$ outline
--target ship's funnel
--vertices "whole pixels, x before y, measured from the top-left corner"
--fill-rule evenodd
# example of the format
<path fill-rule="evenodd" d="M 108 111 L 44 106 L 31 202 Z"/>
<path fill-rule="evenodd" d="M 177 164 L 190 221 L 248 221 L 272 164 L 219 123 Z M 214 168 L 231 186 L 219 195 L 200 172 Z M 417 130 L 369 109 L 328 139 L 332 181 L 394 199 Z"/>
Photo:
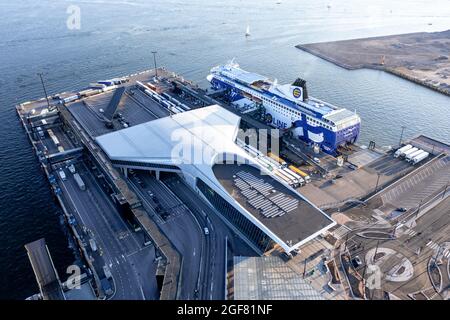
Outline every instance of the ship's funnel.
<path fill-rule="evenodd" d="M 300 78 L 297 78 L 293 83 L 292 85 L 295 86 L 300 87 L 302 88 L 303 96 L 303 101 L 309 100 L 308 99 L 308 94 L 306 85 L 306 81 Z"/>

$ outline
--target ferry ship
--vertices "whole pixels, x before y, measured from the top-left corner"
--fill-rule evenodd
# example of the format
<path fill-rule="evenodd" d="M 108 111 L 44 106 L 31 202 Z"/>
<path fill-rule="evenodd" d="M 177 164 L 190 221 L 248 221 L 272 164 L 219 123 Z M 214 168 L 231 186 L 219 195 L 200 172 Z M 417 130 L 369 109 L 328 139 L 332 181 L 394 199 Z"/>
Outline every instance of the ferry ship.
<path fill-rule="evenodd" d="M 293 136 L 315 147 L 319 147 L 328 154 L 336 155 L 339 148 L 355 143 L 359 136 L 361 119 L 356 113 L 309 96 L 307 90 L 305 80 L 298 78 L 291 84 L 280 84 L 264 76 L 241 69 L 238 63 L 232 62 L 212 68 L 207 78 L 213 89 L 224 90 L 231 102 L 247 98 L 261 108 L 264 113 L 264 118 L 267 124 L 280 129 L 292 132 Z"/>

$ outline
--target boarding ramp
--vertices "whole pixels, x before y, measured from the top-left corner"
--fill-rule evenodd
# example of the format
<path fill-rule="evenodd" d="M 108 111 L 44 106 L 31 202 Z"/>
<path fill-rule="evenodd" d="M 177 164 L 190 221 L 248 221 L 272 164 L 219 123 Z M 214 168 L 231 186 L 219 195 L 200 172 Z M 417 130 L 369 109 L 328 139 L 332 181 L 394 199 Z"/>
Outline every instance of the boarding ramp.
<path fill-rule="evenodd" d="M 54 164 L 81 157 L 83 154 L 84 147 L 77 147 L 79 148 L 75 148 L 68 150 L 51 154 L 47 156 L 47 161 L 48 159 L 49 163 Z"/>
<path fill-rule="evenodd" d="M 44 238 L 39 239 L 39 240 L 26 244 L 25 247 L 35 275 L 40 291 L 41 295 L 44 300 L 65 300 L 65 296 L 62 289 L 60 281 L 44 239 Z"/>
<path fill-rule="evenodd" d="M 126 88 L 124 87 L 120 87 L 115 90 L 113 95 L 109 103 L 104 112 L 105 117 L 108 121 L 112 121 L 113 117 L 117 110 L 119 104 L 121 100 Z"/>

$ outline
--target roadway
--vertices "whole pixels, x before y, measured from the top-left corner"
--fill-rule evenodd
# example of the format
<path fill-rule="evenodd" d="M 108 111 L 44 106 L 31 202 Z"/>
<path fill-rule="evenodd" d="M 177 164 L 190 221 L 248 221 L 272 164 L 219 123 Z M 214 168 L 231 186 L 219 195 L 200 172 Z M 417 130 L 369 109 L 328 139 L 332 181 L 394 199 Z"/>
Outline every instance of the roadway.
<path fill-rule="evenodd" d="M 439 298 L 439 294 L 433 290 L 427 268 L 430 259 L 439 255 L 444 261 L 444 265 L 449 263 L 450 251 L 447 245 L 450 240 L 450 217 L 448 213 L 450 209 L 450 196 L 441 201 L 434 203 L 435 207 L 423 208 L 424 214 L 416 220 L 414 224 L 408 226 L 400 225 L 395 232 L 396 238 L 389 238 L 393 233 L 393 229 L 378 228 L 374 226 L 363 229 L 351 231 L 346 245 L 340 245 L 347 248 L 352 258 L 359 257 L 363 263 L 354 269 L 360 276 L 365 273 L 366 280 L 371 277 L 371 273 L 364 270 L 367 263 L 373 263 L 366 259 L 376 251 L 380 257 L 376 258 L 374 263 L 380 267 L 381 272 L 381 288 L 375 290 L 367 291 L 368 298 L 383 299 L 383 291 L 392 293 L 402 299 L 409 299 L 409 295 L 422 291 L 431 292 L 428 298 L 433 299 Z M 404 268 L 399 267 L 404 263 L 409 261 L 412 273 L 408 274 L 408 265 Z M 448 277 L 444 277 L 443 289 L 449 286 Z M 398 278 L 394 281 L 386 278 L 394 275 Z M 401 271 L 394 273 L 396 269 Z"/>
<path fill-rule="evenodd" d="M 64 195 L 69 201 L 70 205 L 76 209 L 74 214 L 78 223 L 86 227 L 87 233 L 95 239 L 100 255 L 96 257 L 94 263 L 100 274 L 104 274 L 101 269 L 106 263 L 112 273 L 114 292 L 112 299 L 121 300 L 127 300 L 158 299 L 158 293 L 155 274 L 156 273 L 155 254 L 154 247 L 143 247 L 144 237 L 142 233 L 137 234 L 130 230 L 113 204 L 92 175 L 85 167 L 78 163 L 77 168 L 86 185 L 86 191 L 81 191 L 70 173 L 65 169 L 67 180 L 63 181 L 58 177 L 59 183 Z"/>
<path fill-rule="evenodd" d="M 169 239 L 182 256 L 181 277 L 180 285 L 178 290 L 179 294 L 177 298 L 182 299 L 192 300 L 197 298 L 197 290 L 200 291 L 199 285 L 202 272 L 202 257 L 204 242 L 201 229 L 195 218 L 191 215 L 188 209 L 159 182 L 147 172 L 136 172 L 136 176 L 130 175 L 130 181 L 133 188 L 141 199 L 145 209 L 163 232 Z M 155 211 L 157 205 L 154 200 L 156 198 L 163 211 L 169 214 L 165 219 Z M 137 181 L 143 181 L 139 184 Z"/>
<path fill-rule="evenodd" d="M 205 202 L 201 199 L 176 175 L 162 175 L 162 182 L 158 180 L 147 172 L 136 170 L 134 175 L 130 175 L 130 180 L 134 189 L 142 199 L 145 209 L 152 213 L 152 217 L 158 224 L 161 229 L 179 251 L 183 258 L 180 286 L 180 299 L 191 299 L 212 300 L 225 299 L 225 280 L 227 269 L 225 261 L 225 250 L 227 250 L 228 263 L 232 263 L 233 254 L 248 256 L 256 256 L 255 252 L 236 235 L 212 210 Z M 158 214 L 155 209 L 158 205 L 163 209 Z M 204 229 L 206 228 L 210 232 L 206 235 Z M 228 239 L 228 249 L 225 243 Z"/>
<path fill-rule="evenodd" d="M 203 273 L 203 289 L 206 294 L 206 299 L 211 299 L 216 300 L 225 298 L 225 277 L 227 270 L 227 264 L 232 263 L 233 255 L 248 256 L 255 256 L 258 254 L 246 244 L 234 231 L 230 229 L 205 201 L 198 196 L 191 188 L 187 186 L 181 178 L 176 175 L 172 175 L 168 178 L 163 177 L 163 181 L 169 188 L 190 210 L 201 224 L 202 228 L 208 228 L 210 234 L 205 236 L 207 245 L 204 256 L 205 264 L 205 269 Z M 225 251 L 228 250 L 227 254 L 228 260 L 226 264 L 225 257 Z M 228 242 L 228 249 L 225 243 L 226 239 Z"/>

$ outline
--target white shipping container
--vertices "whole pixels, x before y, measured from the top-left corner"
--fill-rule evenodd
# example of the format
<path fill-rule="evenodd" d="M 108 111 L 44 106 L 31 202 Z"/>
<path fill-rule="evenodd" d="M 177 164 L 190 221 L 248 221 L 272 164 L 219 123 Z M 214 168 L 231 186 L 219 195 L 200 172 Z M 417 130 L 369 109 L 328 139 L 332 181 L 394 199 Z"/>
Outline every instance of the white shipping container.
<path fill-rule="evenodd" d="M 419 148 L 414 147 L 410 149 L 408 149 L 408 150 L 401 153 L 402 158 L 403 157 L 407 157 L 410 154 L 420 149 L 417 149 Z"/>
<path fill-rule="evenodd" d="M 115 85 L 111 85 L 113 86 L 108 86 L 103 88 L 102 91 L 105 92 L 113 90 L 117 88 L 117 86 Z"/>
<path fill-rule="evenodd" d="M 409 154 L 405 157 L 406 161 L 410 162 L 413 158 L 422 153 L 424 152 L 426 152 L 420 149 L 414 152 Z"/>
<path fill-rule="evenodd" d="M 396 150 L 395 154 L 394 152 L 394 157 L 398 157 L 404 152 L 412 148 L 412 145 L 408 144 L 409 145 L 406 145 Z"/>
<path fill-rule="evenodd" d="M 280 172 L 282 171 L 277 170 L 273 172 L 276 174 L 275 175 L 282 179 L 284 181 L 288 184 L 290 185 L 291 184 L 291 180 L 287 177 Z"/>
<path fill-rule="evenodd" d="M 413 158 L 411 162 L 415 165 L 416 164 L 426 159 L 429 155 L 429 153 L 427 152 L 423 152 L 425 153 L 422 153 L 418 155 L 414 158 Z"/>

